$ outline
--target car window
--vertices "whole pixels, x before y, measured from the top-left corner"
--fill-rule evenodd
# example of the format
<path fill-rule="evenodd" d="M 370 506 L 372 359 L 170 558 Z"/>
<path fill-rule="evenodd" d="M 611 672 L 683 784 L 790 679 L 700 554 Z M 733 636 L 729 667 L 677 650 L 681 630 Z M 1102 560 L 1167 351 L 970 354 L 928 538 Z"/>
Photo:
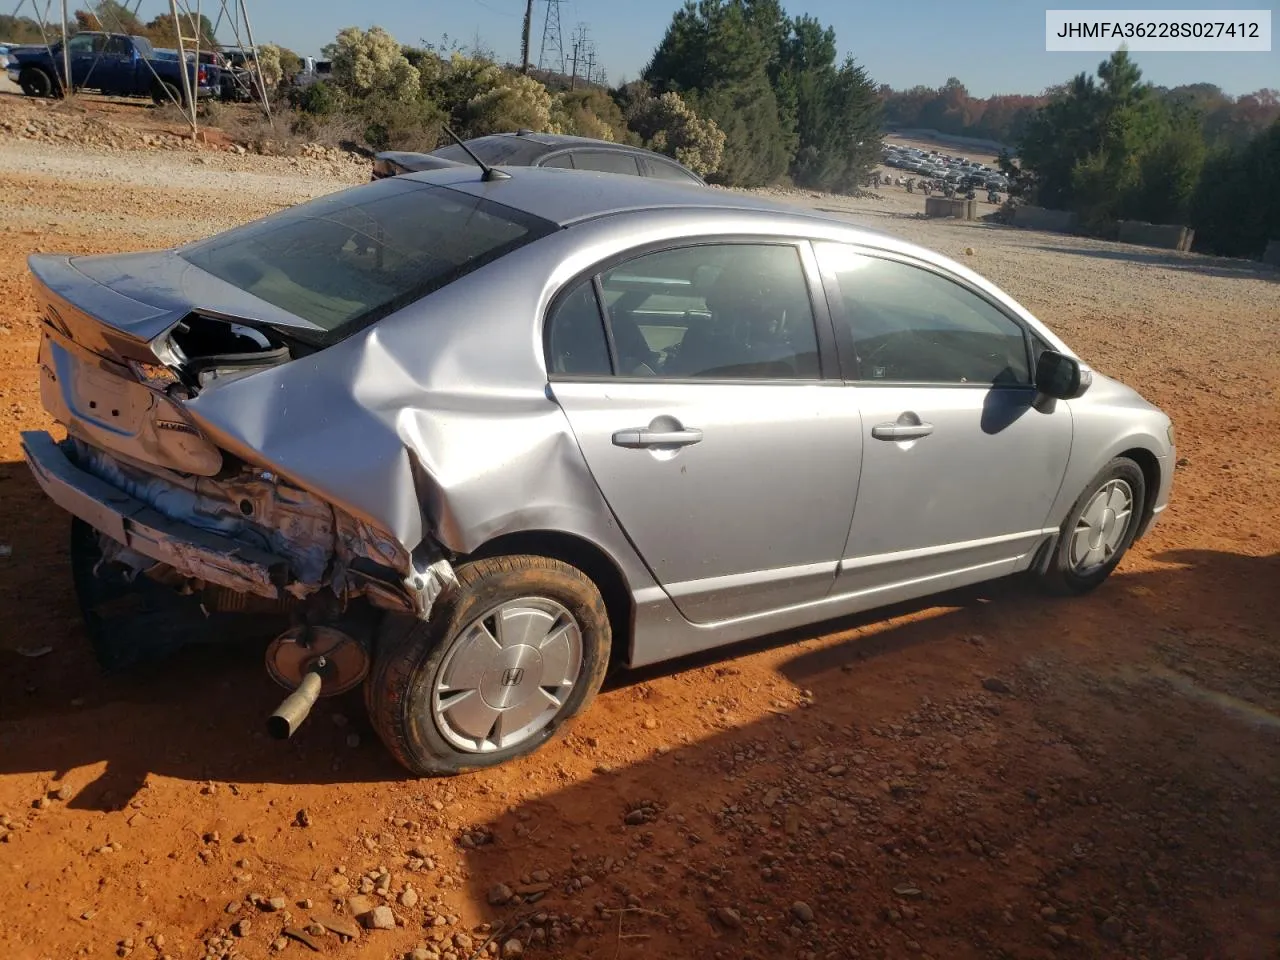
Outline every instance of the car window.
<path fill-rule="evenodd" d="M 572 154 L 566 153 L 556 155 L 552 156 L 541 163 L 542 167 L 563 168 L 573 168 Z"/>
<path fill-rule="evenodd" d="M 576 169 L 639 176 L 639 171 L 635 156 L 631 154 L 618 151 L 585 150 L 574 152 L 574 165 Z"/>
<path fill-rule="evenodd" d="M 699 182 L 687 170 L 677 164 L 650 157 L 644 157 L 646 175 L 652 178 L 688 183 L 695 183 Z"/>
<path fill-rule="evenodd" d="M 607 317 L 616 353 L 619 375 L 636 377 L 766 379 L 812 379 L 821 376 L 814 318 L 799 254 L 793 245 L 707 244 L 657 252 L 624 263 L 601 275 Z"/>
<path fill-rule="evenodd" d="M 124 37 L 112 37 L 108 39 L 105 48 L 105 53 L 114 56 L 127 56 L 131 54 L 133 48 L 128 38 Z"/>
<path fill-rule="evenodd" d="M 547 361 L 549 374 L 564 376 L 609 376 L 612 372 L 608 346 L 601 313 L 591 278 L 582 283 L 560 302 L 550 317 L 547 335 Z"/>
<path fill-rule="evenodd" d="M 891 260 L 863 255 L 842 244 L 818 243 L 816 247 L 823 273 L 836 278 L 842 307 L 838 321 L 846 325 L 855 355 L 860 380 L 935 383 L 1020 384 L 1030 383 L 1026 343 L 1022 327 L 986 300 L 953 281 L 925 269 Z"/>
<path fill-rule="evenodd" d="M 522 137 L 498 134 L 476 138 L 466 141 L 467 147 L 487 164 L 513 166 L 529 166 L 546 149 L 544 145 L 535 140 Z M 433 151 L 433 155 L 465 164 L 475 163 L 466 151 L 456 144 L 451 144 Z"/>
<path fill-rule="evenodd" d="M 68 49 L 71 55 L 84 55 L 93 54 L 96 45 L 99 49 L 103 39 L 100 35 L 93 35 L 85 34 L 72 37 L 68 42 Z"/>
<path fill-rule="evenodd" d="M 317 199 L 180 249 L 180 255 L 189 263 L 330 333 L 347 333 L 411 303 L 556 228 L 553 224 L 503 205 L 452 190 L 398 178 L 385 178 L 364 186 Z"/>

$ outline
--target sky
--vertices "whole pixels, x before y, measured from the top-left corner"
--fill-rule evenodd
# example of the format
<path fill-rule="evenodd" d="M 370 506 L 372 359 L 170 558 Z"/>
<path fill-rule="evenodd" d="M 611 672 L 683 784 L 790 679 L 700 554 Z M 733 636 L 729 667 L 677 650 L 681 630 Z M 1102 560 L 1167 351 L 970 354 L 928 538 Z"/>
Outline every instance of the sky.
<path fill-rule="evenodd" d="M 877 82 L 900 88 L 916 85 L 941 86 L 951 75 L 961 79 L 974 97 L 1002 93 L 1037 93 L 1082 71 L 1093 71 L 1105 53 L 1048 53 L 1044 51 L 1045 7 L 1105 9 L 1223 9 L 1262 8 L 1276 0 L 1200 0 L 1193 4 L 1126 2 L 1051 0 L 1048 4 L 1018 0 L 914 0 L 909 4 L 880 0 L 854 3 L 849 0 L 782 0 L 790 15 L 811 14 L 835 29 L 841 57 L 851 52 Z M 381 25 L 403 43 L 437 42 L 444 33 L 470 47 L 476 36 L 501 59 L 517 61 L 525 0 L 247 0 L 257 40 L 281 43 L 304 55 L 315 55 L 343 27 Z M 683 0 L 561 0 L 560 11 L 566 53 L 577 24 L 586 23 L 610 82 L 637 77 Z M 1134 53 L 1147 81 L 1166 86 L 1211 81 L 1235 96 L 1264 87 L 1280 87 L 1280 46 L 1274 37 L 1271 53 Z M 532 45 L 536 64 L 547 4 L 536 0 Z M 1273 10 L 1273 32 L 1280 32 L 1280 11 Z M 204 9 L 215 8 L 214 0 L 205 0 Z M 158 0 L 144 0 L 144 12 Z"/>

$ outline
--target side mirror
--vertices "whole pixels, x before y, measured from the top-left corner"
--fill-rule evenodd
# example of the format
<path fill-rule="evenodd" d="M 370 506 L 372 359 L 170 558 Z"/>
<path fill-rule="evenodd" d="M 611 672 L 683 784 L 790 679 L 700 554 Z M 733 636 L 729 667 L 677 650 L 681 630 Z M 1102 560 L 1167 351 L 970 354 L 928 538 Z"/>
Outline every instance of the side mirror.
<path fill-rule="evenodd" d="M 1048 397 L 1067 400 L 1076 398 L 1084 394 L 1091 384 L 1092 376 L 1091 372 L 1082 368 L 1078 360 L 1058 352 L 1046 350 L 1038 358 L 1035 374 L 1035 386 L 1038 392 Z"/>

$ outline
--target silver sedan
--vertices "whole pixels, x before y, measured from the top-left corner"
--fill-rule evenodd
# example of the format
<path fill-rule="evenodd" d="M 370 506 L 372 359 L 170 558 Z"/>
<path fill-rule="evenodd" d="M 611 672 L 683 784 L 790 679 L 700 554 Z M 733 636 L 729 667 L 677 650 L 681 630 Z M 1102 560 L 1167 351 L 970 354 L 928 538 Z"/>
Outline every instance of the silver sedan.
<path fill-rule="evenodd" d="M 45 330 L 40 357 L 43 403 L 68 434 L 24 433 L 25 456 L 45 492 L 74 515 L 71 565 L 99 655 L 112 663 L 193 638 L 230 616 L 279 623 L 265 652 L 269 674 L 292 692 L 270 721 L 276 735 L 290 736 L 317 698 L 362 686 L 373 723 L 397 759 L 416 773 L 447 773 L 499 763 L 534 750 L 592 699 L 611 664 L 636 666 L 1027 570 L 1061 593 L 1096 588 L 1167 505 L 1175 460 L 1171 420 L 1129 388 L 1090 369 L 1064 342 L 1006 294 L 965 267 L 900 240 L 732 193 L 630 177 L 539 169 L 486 172 L 460 167 L 355 187 L 176 250 L 119 256 L 30 258 Z M 140 594 L 148 629 L 111 615 L 126 594 Z"/>

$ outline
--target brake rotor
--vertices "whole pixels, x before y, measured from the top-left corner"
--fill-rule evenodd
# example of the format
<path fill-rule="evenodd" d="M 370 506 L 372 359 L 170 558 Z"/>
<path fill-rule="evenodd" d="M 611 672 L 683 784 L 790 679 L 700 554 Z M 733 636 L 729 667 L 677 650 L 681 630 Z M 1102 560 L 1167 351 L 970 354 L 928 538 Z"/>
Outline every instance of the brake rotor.
<path fill-rule="evenodd" d="M 320 696 L 333 696 L 349 691 L 363 681 L 369 670 L 369 656 L 363 645 L 349 634 L 330 626 L 292 627 L 271 642 L 266 652 L 266 668 L 273 679 L 288 690 L 297 689 L 306 674 L 324 660 L 323 668 L 319 671 L 322 679 Z"/>

